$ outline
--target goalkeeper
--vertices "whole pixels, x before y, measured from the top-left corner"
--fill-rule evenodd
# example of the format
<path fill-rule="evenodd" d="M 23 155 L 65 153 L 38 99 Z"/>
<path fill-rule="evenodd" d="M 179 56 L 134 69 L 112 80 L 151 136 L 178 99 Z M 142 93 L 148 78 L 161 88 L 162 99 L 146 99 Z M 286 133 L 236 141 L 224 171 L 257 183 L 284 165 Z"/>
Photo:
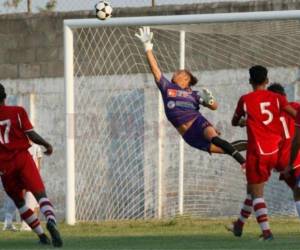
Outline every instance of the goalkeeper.
<path fill-rule="evenodd" d="M 151 41 L 153 37 L 153 33 L 151 32 L 149 27 L 144 27 L 139 29 L 139 34 L 135 34 L 141 41 L 145 48 L 147 59 L 156 83 L 162 95 L 166 115 L 169 120 L 182 136 L 186 143 L 197 149 L 211 153 L 226 153 L 230 155 L 242 165 L 245 161 L 242 155 L 228 142 L 220 138 L 217 131 L 212 125 L 199 111 L 201 105 L 202 105 L 212 110 L 217 110 L 217 103 L 209 90 L 204 89 L 200 92 L 191 90 L 191 87 L 197 84 L 197 79 L 189 70 L 177 70 L 170 81 L 164 77 L 159 67 L 152 51 L 153 45 Z"/>

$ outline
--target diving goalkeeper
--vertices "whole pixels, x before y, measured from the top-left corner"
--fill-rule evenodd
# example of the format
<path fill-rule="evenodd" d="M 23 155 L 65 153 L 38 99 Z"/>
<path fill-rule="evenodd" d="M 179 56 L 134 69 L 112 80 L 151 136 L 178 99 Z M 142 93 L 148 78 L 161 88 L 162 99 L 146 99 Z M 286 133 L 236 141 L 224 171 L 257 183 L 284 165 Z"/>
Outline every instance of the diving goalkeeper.
<path fill-rule="evenodd" d="M 204 89 L 200 92 L 191 90 L 191 87 L 197 84 L 197 79 L 189 70 L 177 70 L 173 75 L 171 81 L 165 78 L 160 69 L 152 51 L 153 47 L 152 39 L 153 35 L 149 27 L 144 27 L 139 29 L 139 34 L 135 34 L 143 44 L 146 52 L 147 59 L 156 83 L 162 95 L 166 115 L 168 119 L 181 135 L 187 144 L 195 148 L 210 153 L 225 153 L 230 155 L 242 165 L 245 161 L 242 155 L 228 142 L 220 138 L 217 131 L 212 125 L 199 111 L 201 105 L 215 111 L 218 105 L 210 90 Z"/>

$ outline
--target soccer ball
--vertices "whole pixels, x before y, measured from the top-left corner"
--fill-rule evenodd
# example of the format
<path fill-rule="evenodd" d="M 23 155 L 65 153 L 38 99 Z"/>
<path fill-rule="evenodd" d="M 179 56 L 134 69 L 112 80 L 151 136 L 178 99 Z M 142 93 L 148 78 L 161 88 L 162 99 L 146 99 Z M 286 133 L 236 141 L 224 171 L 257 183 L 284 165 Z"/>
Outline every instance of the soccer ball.
<path fill-rule="evenodd" d="M 95 6 L 96 10 L 96 17 L 101 20 L 105 20 L 111 17 L 112 16 L 112 12 L 113 10 L 108 1 L 101 1 Z"/>

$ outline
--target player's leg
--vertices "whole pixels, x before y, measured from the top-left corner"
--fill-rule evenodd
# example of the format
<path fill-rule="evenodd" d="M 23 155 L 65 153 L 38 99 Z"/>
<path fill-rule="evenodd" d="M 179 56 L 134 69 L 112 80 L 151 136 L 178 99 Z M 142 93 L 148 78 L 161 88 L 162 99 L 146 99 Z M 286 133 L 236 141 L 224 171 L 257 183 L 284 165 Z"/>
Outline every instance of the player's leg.
<path fill-rule="evenodd" d="M 297 184 L 294 189 L 293 192 L 294 197 L 295 205 L 297 212 L 299 218 L 300 216 L 300 187 L 297 185 L 299 184 Z"/>
<path fill-rule="evenodd" d="M 239 140 L 231 142 L 231 144 L 234 148 L 240 152 L 242 151 L 246 151 L 247 150 L 248 142 L 247 140 Z"/>
<path fill-rule="evenodd" d="M 54 210 L 52 204 L 48 198 L 46 194 L 45 188 L 39 172 L 35 165 L 35 164 L 32 158 L 28 153 L 23 156 L 23 162 L 22 166 L 23 166 L 21 173 L 22 179 L 23 177 L 24 189 L 25 189 L 31 192 L 39 204 L 41 213 L 45 216 L 47 223 L 47 229 L 51 235 L 52 241 L 53 246 L 57 247 L 61 247 L 63 243 L 59 232 L 57 228 L 55 215 Z"/>
<path fill-rule="evenodd" d="M 256 184 L 249 184 L 249 186 L 253 202 L 253 207 L 256 217 L 256 219 L 262 231 L 262 235 L 264 240 L 269 240 L 273 239 L 273 237 L 268 220 L 268 212 L 267 207 L 265 201 L 263 197 L 263 192 L 265 183 L 260 183 Z"/>
<path fill-rule="evenodd" d="M 16 228 L 13 224 L 13 218 L 15 217 L 16 211 L 16 207 L 12 199 L 5 193 L 4 203 L 3 208 L 4 208 L 5 216 L 3 230 L 16 231 L 18 230 Z"/>
<path fill-rule="evenodd" d="M 264 188 L 265 184 L 268 180 L 271 174 L 271 171 L 276 164 L 278 159 L 278 154 L 268 155 L 261 155 L 256 152 L 256 150 L 250 151 L 248 149 L 247 154 L 246 171 L 246 175 L 248 186 L 248 190 L 251 195 L 252 199 L 252 204 L 256 219 L 262 231 L 262 240 L 272 240 L 273 238 L 268 219 L 268 212 L 265 200 L 264 199 Z"/>
<path fill-rule="evenodd" d="M 247 194 L 246 198 L 243 203 L 241 209 L 240 214 L 237 220 L 232 223 L 232 225 L 226 226 L 227 230 L 232 232 L 235 236 L 239 237 L 242 236 L 243 230 L 244 225 L 246 221 L 250 216 L 252 212 L 252 196 L 251 196 L 249 188 L 247 186 Z"/>
<path fill-rule="evenodd" d="M 203 133 L 205 138 L 212 143 L 211 147 L 212 153 L 216 153 L 215 150 L 216 150 L 215 146 L 219 147 L 220 148 L 227 154 L 231 155 L 235 160 L 241 164 L 241 165 L 245 163 L 245 160 L 243 156 L 227 141 L 219 137 L 217 131 L 211 126 L 209 126 L 205 128 Z"/>
<path fill-rule="evenodd" d="M 41 227 L 39 219 L 37 218 L 31 209 L 26 206 L 24 196 L 22 185 L 22 179 L 18 178 L 19 176 L 18 174 L 14 174 L 12 171 L 11 173 L 7 173 L 2 176 L 2 180 L 4 188 L 6 192 L 14 202 L 19 211 L 21 217 L 30 227 L 38 236 L 41 244 L 50 244 L 50 242 L 48 238 L 45 234 L 43 228 Z"/>
<path fill-rule="evenodd" d="M 296 166 L 295 170 L 293 174 L 294 185 L 293 192 L 294 197 L 295 205 L 297 212 L 297 213 L 300 218 L 300 167 L 297 166 L 300 166 L 300 159 L 297 158 Z"/>
<path fill-rule="evenodd" d="M 38 217 L 39 217 L 37 211 L 36 212 L 37 206 L 37 202 L 35 198 L 32 194 L 31 192 L 25 191 L 25 202 L 28 208 L 29 208 L 34 211 L 35 215 Z M 22 221 L 20 229 L 22 231 L 30 231 L 31 229 L 27 224 L 25 221 Z"/>

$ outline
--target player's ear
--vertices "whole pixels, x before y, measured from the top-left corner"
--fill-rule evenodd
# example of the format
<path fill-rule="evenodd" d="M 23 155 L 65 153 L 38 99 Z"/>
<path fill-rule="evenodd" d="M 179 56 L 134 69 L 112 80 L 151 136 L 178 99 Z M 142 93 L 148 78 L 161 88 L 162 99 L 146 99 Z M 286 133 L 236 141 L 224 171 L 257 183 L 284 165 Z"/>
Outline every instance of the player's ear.
<path fill-rule="evenodd" d="M 270 83 L 269 82 L 269 79 L 267 77 L 266 79 L 266 84 Z"/>

